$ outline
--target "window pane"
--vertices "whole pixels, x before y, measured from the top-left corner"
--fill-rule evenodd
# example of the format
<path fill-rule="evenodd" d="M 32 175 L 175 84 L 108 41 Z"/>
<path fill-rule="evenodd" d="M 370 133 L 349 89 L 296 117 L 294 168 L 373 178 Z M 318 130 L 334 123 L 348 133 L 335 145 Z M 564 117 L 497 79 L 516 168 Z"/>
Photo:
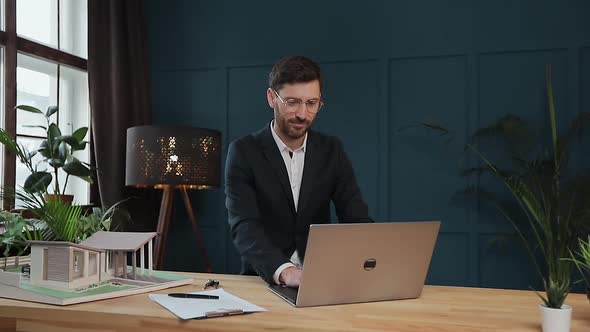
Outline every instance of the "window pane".
<path fill-rule="evenodd" d="M 87 0 L 60 0 L 60 48 L 65 51 L 83 58 L 87 59 Z"/>
<path fill-rule="evenodd" d="M 57 48 L 57 0 L 17 0 L 17 34 L 26 38 L 40 42 Z"/>
<path fill-rule="evenodd" d="M 24 55 L 19 54 L 17 72 L 17 104 L 22 104 L 34 106 L 45 112 L 48 106 L 57 104 L 57 70 L 60 70 L 59 91 L 59 112 L 51 117 L 51 122 L 57 122 L 63 134 L 70 134 L 75 130 L 81 127 L 89 127 L 90 120 L 89 111 L 88 81 L 87 72 L 58 65 Z M 22 125 L 47 125 L 45 118 L 41 115 L 19 110 L 17 114 L 17 135 L 36 136 L 36 138 L 18 136 L 17 140 L 28 146 L 31 151 L 36 150 L 42 139 L 46 137 L 45 130 L 38 128 L 27 128 Z M 74 201 L 79 204 L 88 204 L 89 198 L 89 184 L 83 180 L 69 176 L 65 193 L 75 195 Z M 22 186 L 30 173 L 23 164 L 18 164 L 17 169 L 17 175 L 16 182 L 17 186 Z M 83 151 L 75 151 L 74 156 L 83 162 L 90 162 L 89 146 Z M 59 183 L 62 190 L 66 180 L 66 173 L 59 171 Z M 46 169 L 50 167 L 46 164 L 40 164 L 38 169 Z M 48 191 L 53 193 L 53 183 Z M 89 133 L 85 139 L 89 141 Z"/>
<path fill-rule="evenodd" d="M 5 15 L 4 10 L 5 6 L 5 2 L 4 0 L 0 0 L 0 29 L 3 31 L 5 31 Z"/>
<path fill-rule="evenodd" d="M 69 134 L 81 127 L 90 127 L 90 114 L 88 90 L 88 76 L 86 72 L 64 66 L 60 66 L 60 95 L 59 122 L 62 133 Z M 89 200 L 89 184 L 85 181 L 75 177 L 69 177 L 66 193 L 75 195 L 75 201 L 80 204 L 88 204 Z M 82 151 L 75 151 L 74 156 L 82 162 L 90 163 L 89 144 L 86 149 Z M 86 142 L 90 140 L 90 133 L 88 132 L 85 138 Z M 65 181 L 65 178 L 59 182 Z"/>
<path fill-rule="evenodd" d="M 45 112 L 50 105 L 57 105 L 57 65 L 53 63 L 37 59 L 26 55 L 18 54 L 17 61 L 17 105 L 28 105 L 36 107 Z M 23 127 L 23 125 L 37 125 L 48 126 L 44 116 L 25 111 L 17 110 L 17 135 L 27 135 L 45 137 L 45 130 L 38 128 L 33 128 Z M 51 121 L 56 121 L 55 114 Z"/>

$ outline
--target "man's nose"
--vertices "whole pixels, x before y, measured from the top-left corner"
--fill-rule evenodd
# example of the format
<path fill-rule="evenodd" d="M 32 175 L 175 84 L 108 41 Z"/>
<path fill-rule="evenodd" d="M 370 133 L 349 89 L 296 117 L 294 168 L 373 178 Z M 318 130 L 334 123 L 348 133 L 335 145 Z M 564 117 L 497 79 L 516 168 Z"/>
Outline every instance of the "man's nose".
<path fill-rule="evenodd" d="M 295 113 L 296 117 L 299 119 L 306 119 L 306 113 L 307 113 L 306 109 L 307 107 L 306 103 L 302 103 L 301 106 L 302 107 L 299 107 Z"/>

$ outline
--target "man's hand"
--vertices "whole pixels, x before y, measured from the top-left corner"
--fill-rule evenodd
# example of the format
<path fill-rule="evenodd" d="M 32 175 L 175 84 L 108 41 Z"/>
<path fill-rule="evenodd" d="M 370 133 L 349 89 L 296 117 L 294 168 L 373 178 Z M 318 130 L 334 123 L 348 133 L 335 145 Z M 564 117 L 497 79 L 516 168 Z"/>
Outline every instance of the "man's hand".
<path fill-rule="evenodd" d="M 284 284 L 288 287 L 295 288 L 299 287 L 301 279 L 302 274 L 302 270 L 296 267 L 289 267 L 285 269 L 284 269 L 279 276 L 279 281 Z"/>

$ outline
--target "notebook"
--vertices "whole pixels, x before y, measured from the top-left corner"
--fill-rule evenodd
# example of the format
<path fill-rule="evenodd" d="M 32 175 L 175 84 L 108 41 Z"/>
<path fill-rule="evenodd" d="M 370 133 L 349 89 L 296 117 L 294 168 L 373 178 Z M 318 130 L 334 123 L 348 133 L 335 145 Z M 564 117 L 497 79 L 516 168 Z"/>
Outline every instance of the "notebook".
<path fill-rule="evenodd" d="M 298 289 L 275 285 L 268 286 L 270 290 L 296 307 L 301 307 L 416 298 L 421 294 L 427 274 L 440 226 L 440 221 L 422 221 L 418 222 L 401 222 L 346 224 L 318 224 L 311 225 L 308 239 L 301 283 Z"/>

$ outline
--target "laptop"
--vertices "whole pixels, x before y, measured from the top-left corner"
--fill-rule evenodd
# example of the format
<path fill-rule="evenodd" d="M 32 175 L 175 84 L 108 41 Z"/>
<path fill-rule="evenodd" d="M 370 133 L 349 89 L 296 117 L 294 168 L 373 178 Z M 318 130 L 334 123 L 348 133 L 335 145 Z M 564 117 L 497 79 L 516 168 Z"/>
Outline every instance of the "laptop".
<path fill-rule="evenodd" d="M 361 223 L 355 224 L 311 224 L 308 239 L 301 283 L 298 289 L 277 285 L 268 286 L 270 290 L 296 307 L 302 307 L 418 298 L 422 291 L 440 226 L 440 221 Z"/>

